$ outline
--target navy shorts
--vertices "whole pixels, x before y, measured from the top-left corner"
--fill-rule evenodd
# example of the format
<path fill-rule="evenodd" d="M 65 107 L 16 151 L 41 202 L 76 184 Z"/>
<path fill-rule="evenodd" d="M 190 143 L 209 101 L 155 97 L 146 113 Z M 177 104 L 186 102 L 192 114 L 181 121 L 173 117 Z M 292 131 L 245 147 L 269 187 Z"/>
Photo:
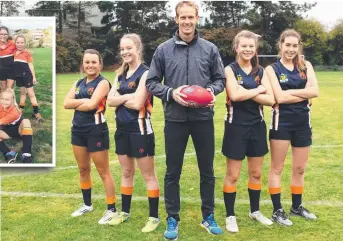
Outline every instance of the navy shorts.
<path fill-rule="evenodd" d="M 33 77 L 31 76 L 26 76 L 22 77 L 15 77 L 16 85 L 18 87 L 22 87 L 29 88 L 34 86 L 33 81 Z"/>
<path fill-rule="evenodd" d="M 265 155 L 269 152 L 268 148 L 266 134 L 266 126 L 264 121 L 249 126 L 245 125 L 238 125 L 227 122 L 225 122 L 225 129 L 222 147 L 222 151 L 223 155 L 229 159 L 238 160 L 244 160 L 245 156 L 250 157 L 260 157 Z"/>
<path fill-rule="evenodd" d="M 3 68 L 1 69 L 0 70 L 0 80 L 3 81 L 7 81 L 9 79 L 14 79 L 13 70 L 10 68 Z"/>
<path fill-rule="evenodd" d="M 290 140 L 293 147 L 304 147 L 311 146 L 312 142 L 312 132 L 311 128 L 305 128 L 307 129 L 293 130 L 295 131 L 279 130 L 270 130 L 269 135 L 269 140 Z"/>
<path fill-rule="evenodd" d="M 115 141 L 115 153 L 118 155 L 126 155 L 130 157 L 139 158 L 149 156 L 154 156 L 155 154 L 155 142 L 154 133 L 147 135 L 132 134 L 123 132 L 117 130 L 115 133 L 114 137 Z"/>
<path fill-rule="evenodd" d="M 11 125 L 3 125 L 1 130 L 6 133 L 9 137 L 14 138 L 22 137 L 21 136 L 19 132 L 19 127 L 22 120 L 21 120 L 16 123 L 17 124 Z"/>
<path fill-rule="evenodd" d="M 95 152 L 99 151 L 108 150 L 109 148 L 109 133 L 107 123 L 103 123 L 95 125 L 88 127 L 77 127 L 73 126 L 71 132 L 71 144 L 73 145 L 87 147 L 88 152 Z"/>

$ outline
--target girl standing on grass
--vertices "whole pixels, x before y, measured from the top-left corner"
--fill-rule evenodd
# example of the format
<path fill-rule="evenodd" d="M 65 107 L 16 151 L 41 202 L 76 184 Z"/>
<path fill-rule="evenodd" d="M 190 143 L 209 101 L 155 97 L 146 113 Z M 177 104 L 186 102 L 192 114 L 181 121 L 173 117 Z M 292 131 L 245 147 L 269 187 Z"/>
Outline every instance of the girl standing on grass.
<path fill-rule="evenodd" d="M 33 86 L 37 83 L 34 67 L 32 61 L 32 57 L 25 47 L 26 41 L 25 36 L 21 35 L 17 35 L 15 38 L 16 49 L 14 53 L 14 57 L 13 70 L 14 78 L 16 82 L 16 86 L 20 87 L 20 102 L 19 106 L 23 113 L 26 99 L 26 91 L 27 91 L 33 108 L 33 112 L 32 116 L 39 121 L 44 121 L 44 120 L 39 112 L 39 108 L 38 105 Z"/>
<path fill-rule="evenodd" d="M 148 67 L 144 65 L 142 60 L 143 48 L 141 38 L 136 34 L 126 34 L 121 38 L 120 45 L 120 53 L 123 63 L 121 67 L 118 71 L 112 88 L 109 95 L 108 102 L 109 106 L 116 107 L 116 123 L 117 129 L 114 136 L 115 140 L 116 151 L 122 170 L 121 190 L 122 200 L 122 212 L 110 222 L 110 225 L 117 225 L 130 219 L 130 207 L 133 190 L 135 167 L 135 158 L 146 183 L 149 206 L 149 218 L 142 232 L 150 232 L 156 229 L 160 221 L 158 217 L 158 205 L 160 193 L 158 181 L 156 177 L 154 166 L 155 166 L 154 157 L 155 140 L 150 118 L 152 111 L 152 95 L 148 93 L 145 84 L 148 71 Z M 119 89 L 116 88 L 119 81 Z"/>
<path fill-rule="evenodd" d="M 300 216 L 306 219 L 316 219 L 316 216 L 302 206 L 302 196 L 304 188 L 304 175 L 312 142 L 312 133 L 310 119 L 310 110 L 311 102 L 310 98 L 318 97 L 318 86 L 316 77 L 312 66 L 310 62 L 306 61 L 301 57 L 302 51 L 301 37 L 299 33 L 292 29 L 282 31 L 278 44 L 280 59 L 266 68 L 267 73 L 269 77 L 276 101 L 276 103 L 273 107 L 272 123 L 269 134 L 271 153 L 271 165 L 268 179 L 269 189 L 274 209 L 272 219 L 281 225 L 292 225 L 281 205 L 281 176 L 285 160 L 290 143 L 292 147 L 292 171 L 291 182 L 292 206 L 290 210 L 290 214 Z"/>
<path fill-rule="evenodd" d="M 6 88 L 13 88 L 14 83 L 13 76 L 13 72 L 12 68 L 14 51 L 15 51 L 16 47 L 12 40 L 9 40 L 9 31 L 7 27 L 1 25 L 0 30 L 0 72 L 1 88 L 3 92 Z"/>
<path fill-rule="evenodd" d="M 0 94 L 0 150 L 3 154 L 6 160 L 9 164 L 16 162 L 16 158 L 18 153 L 13 150 L 10 150 L 6 145 L 4 141 L 11 138 L 21 138 L 23 142 L 22 155 L 21 159 L 22 163 L 32 163 L 31 146 L 32 148 L 32 134 L 33 134 L 30 121 L 27 119 L 23 119 L 20 111 L 16 105 L 14 91 L 13 89 L 8 88 Z"/>
<path fill-rule="evenodd" d="M 224 182 L 223 192 L 226 209 L 226 229 L 230 232 L 238 232 L 234 207 L 236 195 L 236 184 L 239 177 L 243 159 L 247 156 L 248 162 L 248 189 L 250 200 L 250 218 L 256 220 L 265 225 L 271 225 L 272 221 L 264 216 L 259 210 L 259 203 L 262 184 L 261 175 L 264 157 L 268 152 L 266 133 L 266 125 L 264 120 L 263 105 L 271 106 L 275 103 L 274 98 L 268 77 L 261 66 L 259 66 L 257 54 L 258 42 L 258 38 L 256 34 L 249 31 L 243 30 L 235 36 L 233 44 L 237 60 L 225 68 L 226 79 L 227 105 L 227 114 L 225 124 L 225 129 L 222 148 L 222 152 L 226 157 L 227 170 Z"/>
<path fill-rule="evenodd" d="M 92 159 L 101 178 L 105 187 L 107 207 L 103 217 L 99 220 L 98 224 L 107 224 L 111 219 L 117 215 L 115 203 L 116 203 L 115 188 L 114 181 L 110 172 L 109 165 L 109 157 L 108 153 L 109 145 L 109 138 L 108 127 L 104 116 L 106 108 L 106 99 L 110 88 L 110 84 L 100 73 L 103 65 L 103 61 L 99 52 L 93 49 L 87 49 L 83 54 L 81 69 L 87 76 L 75 82 L 65 98 L 64 103 L 64 109 L 75 109 L 71 131 L 71 141 L 73 152 L 79 168 L 80 178 L 80 185 L 83 197 L 84 203 L 81 207 L 72 213 L 72 217 L 80 216 L 93 210 L 91 199 L 91 192 L 92 182 L 90 173 L 91 171 L 91 159 Z"/>

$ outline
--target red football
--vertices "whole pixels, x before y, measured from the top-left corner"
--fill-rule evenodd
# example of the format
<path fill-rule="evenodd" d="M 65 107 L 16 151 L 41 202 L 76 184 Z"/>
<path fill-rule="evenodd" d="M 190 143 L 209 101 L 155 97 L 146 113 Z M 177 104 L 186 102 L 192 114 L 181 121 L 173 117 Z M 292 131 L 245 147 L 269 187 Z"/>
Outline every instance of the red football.
<path fill-rule="evenodd" d="M 181 93 L 187 95 L 187 98 L 182 98 L 188 103 L 190 107 L 201 107 L 206 106 L 212 102 L 213 98 L 211 92 L 200 86 L 194 85 L 190 85 L 192 86 L 183 87 L 185 88 L 181 89 Z"/>

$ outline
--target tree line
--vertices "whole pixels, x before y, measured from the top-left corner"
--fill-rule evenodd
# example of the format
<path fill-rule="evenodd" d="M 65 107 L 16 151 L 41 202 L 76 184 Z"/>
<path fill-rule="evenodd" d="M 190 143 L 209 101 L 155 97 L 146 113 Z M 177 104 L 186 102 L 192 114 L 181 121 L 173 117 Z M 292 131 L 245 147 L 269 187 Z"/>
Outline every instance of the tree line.
<path fill-rule="evenodd" d="M 119 42 L 122 35 L 129 32 L 140 34 L 144 44 L 144 59 L 149 64 L 156 47 L 161 43 L 170 38 L 177 28 L 167 2 L 155 1 L 96 1 L 39 1 L 25 12 L 31 16 L 56 16 L 57 35 L 56 68 L 58 72 L 74 72 L 79 71 L 79 64 L 83 51 L 88 48 L 95 48 L 103 54 L 105 68 L 119 63 Z M 334 69 L 343 65 L 343 19 L 339 21 L 330 32 L 326 32 L 324 26 L 315 19 L 307 19 L 303 17 L 316 3 L 300 3 L 285 1 L 276 2 L 258 1 L 243 2 L 239 1 L 204 1 L 200 7 L 210 13 L 208 18 L 198 27 L 201 36 L 217 45 L 219 49 L 225 65 L 234 60 L 234 53 L 232 49 L 232 41 L 237 32 L 243 29 L 250 30 L 262 36 L 259 48 L 259 53 L 271 55 L 277 54 L 276 42 L 281 32 L 288 28 L 294 28 L 302 34 L 302 41 L 305 57 L 316 66 L 330 66 Z M 94 8 L 98 8 L 103 15 L 101 22 L 103 26 L 95 28 L 87 18 L 91 15 Z M 72 36 L 65 34 L 65 28 L 73 31 Z"/>

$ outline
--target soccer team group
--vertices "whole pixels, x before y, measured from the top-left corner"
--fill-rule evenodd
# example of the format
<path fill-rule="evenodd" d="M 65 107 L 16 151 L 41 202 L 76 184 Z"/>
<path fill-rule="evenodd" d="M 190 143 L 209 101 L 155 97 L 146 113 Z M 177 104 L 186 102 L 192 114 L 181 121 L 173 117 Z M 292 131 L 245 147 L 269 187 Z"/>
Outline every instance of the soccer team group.
<path fill-rule="evenodd" d="M 5 161 L 10 164 L 15 162 L 22 163 L 33 163 L 33 159 L 31 154 L 32 144 L 32 136 L 33 132 L 31 127 L 31 123 L 29 119 L 24 119 L 23 116 L 26 98 L 26 93 L 28 93 L 33 109 L 32 117 L 38 121 L 42 121 L 44 120 L 40 114 L 38 105 L 34 90 L 34 86 L 37 81 L 30 51 L 26 49 L 26 37 L 23 35 L 16 35 L 13 40 L 9 35 L 9 29 L 4 26 L 0 26 L 0 77 L 1 83 L 0 106 L 0 150 L 3 154 Z M 12 138 L 17 138 L 21 139 L 23 143 L 21 161 L 16 161 L 18 153 L 14 150 L 9 149 L 5 142 L 5 140 Z M 20 89 L 20 105 L 17 104 L 14 89 L 14 82 Z"/>
<path fill-rule="evenodd" d="M 120 40 L 120 54 L 123 65 L 117 70 L 113 86 L 100 74 L 103 63 L 99 52 L 92 49 L 85 50 L 82 60 L 82 67 L 85 77 L 75 82 L 64 100 L 64 108 L 74 110 L 71 140 L 74 155 L 80 171 L 80 183 L 84 204 L 72 214 L 73 218 L 93 211 L 91 196 L 92 182 L 90 172 L 92 159 L 105 187 L 106 192 L 107 210 L 98 224 L 118 225 L 129 220 L 136 161 L 146 183 L 149 206 L 149 217 L 141 232 L 153 232 L 160 223 L 158 212 L 160 190 L 154 167 L 154 134 L 150 119 L 152 112 L 152 95 L 162 100 L 165 119 L 164 135 L 165 139 L 166 169 L 164 180 L 164 197 L 167 215 L 167 226 L 163 237 L 168 240 L 178 239 L 180 200 L 180 188 L 179 183 L 186 146 L 190 135 L 194 143 L 200 176 L 200 187 L 202 220 L 200 225 L 212 234 L 217 235 L 224 233 L 214 218 L 214 198 L 215 180 L 213 167 L 214 153 L 214 122 L 213 122 L 215 99 L 206 107 L 193 108 L 185 101 L 186 95 L 180 90 L 188 85 L 198 85 L 205 88 L 215 96 L 226 89 L 226 99 L 227 113 L 222 148 L 222 152 L 226 159 L 227 169 L 223 187 L 223 193 L 226 210 L 225 227 L 230 232 L 239 232 L 234 209 L 236 194 L 236 184 L 239 177 L 243 159 L 248 158 L 248 188 L 250 203 L 250 218 L 266 225 L 271 225 L 275 222 L 281 225 L 291 226 L 292 222 L 281 205 L 281 175 L 288 148 L 291 143 L 292 155 L 292 167 L 291 182 L 292 204 L 290 214 L 313 220 L 318 218 L 301 204 L 304 187 L 304 175 L 312 141 L 310 118 L 311 98 L 318 97 L 318 85 L 312 65 L 301 57 L 301 36 L 294 30 L 290 29 L 283 31 L 278 41 L 280 59 L 264 69 L 259 66 L 257 56 L 258 36 L 250 31 L 243 30 L 236 35 L 233 42 L 233 48 L 236 54 L 236 61 L 224 68 L 218 49 L 215 45 L 199 37 L 196 27 L 198 19 L 198 6 L 191 1 L 182 1 L 177 4 L 175 20 L 179 27 L 173 37 L 160 45 L 156 50 L 149 68 L 144 64 L 142 59 L 143 47 L 140 37 L 136 34 L 125 34 Z M 273 114 L 269 135 L 271 154 L 271 164 L 268 180 L 269 191 L 273 205 L 273 210 L 271 219 L 264 216 L 259 209 L 261 186 L 261 172 L 264 157 L 268 152 L 266 129 L 263 113 L 263 105 L 273 106 Z M 122 205 L 120 213 L 116 208 L 115 186 L 109 167 L 109 133 L 104 114 L 107 105 L 115 108 L 116 131 L 114 135 L 115 149 L 122 171 L 120 192 Z"/>

